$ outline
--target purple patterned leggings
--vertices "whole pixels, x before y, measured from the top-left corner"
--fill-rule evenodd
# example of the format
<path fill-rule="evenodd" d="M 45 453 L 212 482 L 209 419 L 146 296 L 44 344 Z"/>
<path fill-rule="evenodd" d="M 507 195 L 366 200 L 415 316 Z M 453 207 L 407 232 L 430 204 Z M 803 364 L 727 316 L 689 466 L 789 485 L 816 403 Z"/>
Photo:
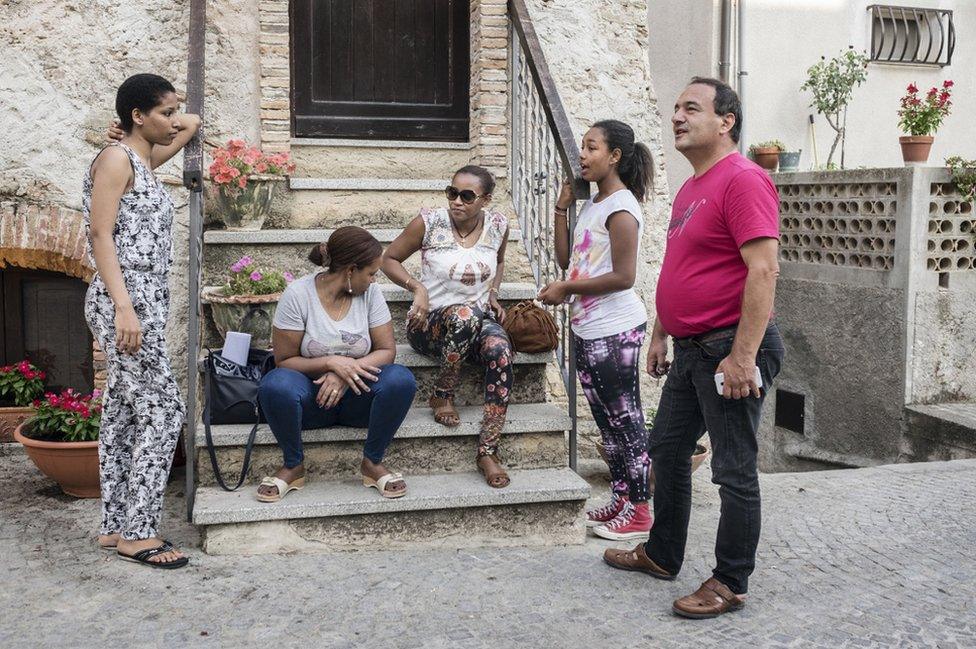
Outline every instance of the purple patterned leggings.
<path fill-rule="evenodd" d="M 600 430 L 611 474 L 612 488 L 615 493 L 628 495 L 633 502 L 643 502 L 649 499 L 649 479 L 650 461 L 648 453 L 648 438 L 640 396 L 639 367 L 639 353 L 645 336 L 646 324 L 619 334 L 587 341 L 575 335 L 577 373 L 594 418 Z"/>

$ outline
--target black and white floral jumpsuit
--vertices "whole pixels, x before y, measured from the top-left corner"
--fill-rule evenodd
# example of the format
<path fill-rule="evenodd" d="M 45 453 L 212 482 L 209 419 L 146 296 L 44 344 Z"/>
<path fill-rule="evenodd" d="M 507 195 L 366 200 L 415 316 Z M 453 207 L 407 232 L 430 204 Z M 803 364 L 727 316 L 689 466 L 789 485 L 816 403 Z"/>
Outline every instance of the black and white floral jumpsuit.
<path fill-rule="evenodd" d="M 170 366 L 164 338 L 169 306 L 168 274 L 172 261 L 173 201 L 153 173 L 129 147 L 116 143 L 127 153 L 133 169 L 133 187 L 121 197 L 114 233 L 115 247 L 125 284 L 141 326 L 142 344 L 136 355 L 123 353 L 116 348 L 115 306 L 102 279 L 96 272 L 86 293 L 85 312 L 88 324 L 107 359 L 107 379 L 99 438 L 102 509 L 101 534 L 120 533 L 125 540 L 145 539 L 157 536 L 164 491 L 176 444 L 185 419 L 185 405 Z M 83 203 L 88 252 L 91 257 L 90 217 L 92 180 L 90 169 L 83 184 Z"/>

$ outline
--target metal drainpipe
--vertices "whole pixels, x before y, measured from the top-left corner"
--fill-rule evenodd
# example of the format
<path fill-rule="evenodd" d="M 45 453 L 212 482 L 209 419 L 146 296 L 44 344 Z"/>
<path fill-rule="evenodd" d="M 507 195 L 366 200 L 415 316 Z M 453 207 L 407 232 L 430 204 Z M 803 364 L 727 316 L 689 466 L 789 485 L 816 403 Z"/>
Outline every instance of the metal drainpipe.
<path fill-rule="evenodd" d="M 722 0 L 720 35 L 720 49 L 719 76 L 722 81 L 726 83 L 730 83 L 731 77 L 731 45 L 732 15 L 732 0 Z"/>
<path fill-rule="evenodd" d="M 745 14 L 745 0 L 737 0 L 737 28 L 738 32 L 737 47 L 738 77 L 738 93 L 742 109 L 742 116 L 743 120 L 740 130 L 739 149 L 742 154 L 745 154 L 747 146 L 746 131 L 747 115 L 746 106 L 746 78 L 748 74 L 746 67 L 745 48 L 745 29 L 746 25 Z"/>

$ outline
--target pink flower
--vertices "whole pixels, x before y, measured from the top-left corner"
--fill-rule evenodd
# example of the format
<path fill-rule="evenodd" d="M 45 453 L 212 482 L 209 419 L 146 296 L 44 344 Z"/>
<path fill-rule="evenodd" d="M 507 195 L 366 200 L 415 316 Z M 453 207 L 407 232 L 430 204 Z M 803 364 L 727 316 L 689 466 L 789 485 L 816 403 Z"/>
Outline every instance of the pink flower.
<path fill-rule="evenodd" d="M 268 168 L 268 164 L 262 161 L 255 164 L 255 171 L 259 173 L 263 173 L 267 172 Z"/>
<path fill-rule="evenodd" d="M 230 267 L 231 271 L 236 274 L 242 272 L 244 268 L 240 263 L 241 262 L 237 262 Z"/>
<path fill-rule="evenodd" d="M 258 271 L 253 271 L 249 276 L 252 281 L 260 281 L 263 277 L 263 275 Z"/>
<path fill-rule="evenodd" d="M 954 86 L 954 82 L 951 80 L 945 80 L 943 84 L 944 89 L 945 88 L 950 88 Z"/>
<path fill-rule="evenodd" d="M 245 266 L 252 264 L 254 261 L 252 257 L 248 255 L 244 255 L 239 261 L 239 263 L 243 264 Z"/>
<path fill-rule="evenodd" d="M 238 183 L 239 188 L 243 189 L 246 187 L 247 183 L 247 178 L 243 177 L 238 178 L 237 185 Z"/>
<path fill-rule="evenodd" d="M 295 278 L 293 274 L 287 271 L 285 271 L 283 275 L 287 283 L 293 282 Z"/>
<path fill-rule="evenodd" d="M 918 92 L 918 87 L 913 83 L 912 83 L 908 85 L 907 89 L 909 93 L 913 93 L 913 94 Z"/>

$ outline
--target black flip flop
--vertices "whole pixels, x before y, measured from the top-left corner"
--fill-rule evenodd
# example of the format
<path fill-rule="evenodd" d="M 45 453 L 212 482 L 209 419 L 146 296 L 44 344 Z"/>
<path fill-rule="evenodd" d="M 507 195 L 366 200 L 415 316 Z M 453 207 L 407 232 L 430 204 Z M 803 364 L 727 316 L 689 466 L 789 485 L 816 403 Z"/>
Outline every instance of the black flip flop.
<path fill-rule="evenodd" d="M 118 552 L 118 556 L 124 560 L 132 562 L 144 564 L 154 568 L 171 569 L 182 568 L 188 564 L 189 558 L 185 556 L 168 562 L 159 562 L 151 561 L 152 558 L 161 554 L 172 551 L 175 549 L 167 540 L 159 546 L 143 550 L 131 555 Z"/>

